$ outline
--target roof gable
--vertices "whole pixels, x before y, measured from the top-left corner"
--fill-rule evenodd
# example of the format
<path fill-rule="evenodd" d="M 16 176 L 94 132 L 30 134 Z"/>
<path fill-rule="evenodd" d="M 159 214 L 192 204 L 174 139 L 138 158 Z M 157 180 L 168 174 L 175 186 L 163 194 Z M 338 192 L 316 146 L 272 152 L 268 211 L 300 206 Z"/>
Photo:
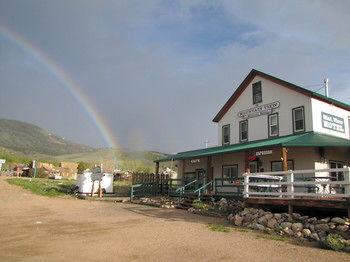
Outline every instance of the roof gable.
<path fill-rule="evenodd" d="M 243 92 L 248 86 L 255 76 L 259 76 L 270 81 L 275 83 L 279 85 L 313 98 L 320 100 L 327 103 L 335 105 L 346 110 L 350 110 L 350 105 L 322 95 L 291 83 L 270 75 L 254 69 L 253 68 L 250 72 L 228 100 L 213 119 L 213 122 L 219 122 L 225 114 L 232 106 Z"/>

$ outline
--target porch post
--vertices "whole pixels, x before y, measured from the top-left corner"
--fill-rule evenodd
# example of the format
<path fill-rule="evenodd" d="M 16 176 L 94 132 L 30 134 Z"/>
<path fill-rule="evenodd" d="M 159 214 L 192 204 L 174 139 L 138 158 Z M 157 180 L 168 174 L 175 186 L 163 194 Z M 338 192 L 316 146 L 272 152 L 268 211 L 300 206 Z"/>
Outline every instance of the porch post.
<path fill-rule="evenodd" d="M 213 175 L 211 166 L 212 158 L 213 157 L 209 156 L 207 158 L 206 177 L 206 183 L 208 183 L 208 182 L 213 180 Z M 208 191 L 212 191 L 210 187 Z"/>
<path fill-rule="evenodd" d="M 249 162 L 249 152 L 247 151 L 245 151 L 245 171 L 246 173 L 250 173 Z"/>
<path fill-rule="evenodd" d="M 156 162 L 155 171 L 156 176 L 159 172 L 159 162 Z"/>
<path fill-rule="evenodd" d="M 288 152 L 287 148 L 283 147 L 282 148 L 282 163 L 283 171 L 288 171 Z"/>

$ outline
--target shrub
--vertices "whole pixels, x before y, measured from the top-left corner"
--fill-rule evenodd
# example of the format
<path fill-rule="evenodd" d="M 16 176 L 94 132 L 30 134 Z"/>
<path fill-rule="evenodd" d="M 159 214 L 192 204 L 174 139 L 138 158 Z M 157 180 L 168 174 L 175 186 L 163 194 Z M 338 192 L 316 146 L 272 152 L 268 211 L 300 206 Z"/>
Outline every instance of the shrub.
<path fill-rule="evenodd" d="M 327 247 L 331 249 L 336 251 L 340 251 L 340 250 L 344 249 L 345 245 L 344 241 L 343 243 L 343 239 L 340 235 L 336 234 L 329 234 L 326 238 L 325 243 Z"/>

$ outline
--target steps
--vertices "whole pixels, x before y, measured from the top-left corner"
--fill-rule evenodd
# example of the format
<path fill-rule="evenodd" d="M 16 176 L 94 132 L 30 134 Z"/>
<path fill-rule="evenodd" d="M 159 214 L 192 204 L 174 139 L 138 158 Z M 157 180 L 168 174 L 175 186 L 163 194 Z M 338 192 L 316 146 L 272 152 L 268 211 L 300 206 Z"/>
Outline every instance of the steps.
<path fill-rule="evenodd" d="M 176 207 L 176 208 L 188 210 L 189 208 L 193 207 L 193 202 L 198 199 L 198 195 L 193 193 L 188 193 L 184 195 L 183 194 L 182 201 L 181 199 Z M 210 194 L 204 194 L 206 195 L 202 195 L 200 199 L 201 199 L 202 202 L 207 203 L 211 202 L 212 199 L 212 195 Z"/>

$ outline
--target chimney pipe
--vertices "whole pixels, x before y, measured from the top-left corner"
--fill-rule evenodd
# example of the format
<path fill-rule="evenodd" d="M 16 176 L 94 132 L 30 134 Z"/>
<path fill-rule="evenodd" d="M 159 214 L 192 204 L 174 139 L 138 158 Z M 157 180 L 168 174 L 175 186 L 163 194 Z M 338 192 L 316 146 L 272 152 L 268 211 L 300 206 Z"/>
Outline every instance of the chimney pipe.
<path fill-rule="evenodd" d="M 329 79 L 327 78 L 324 79 L 325 92 L 325 96 L 328 97 L 329 97 L 329 86 L 328 85 Z"/>

